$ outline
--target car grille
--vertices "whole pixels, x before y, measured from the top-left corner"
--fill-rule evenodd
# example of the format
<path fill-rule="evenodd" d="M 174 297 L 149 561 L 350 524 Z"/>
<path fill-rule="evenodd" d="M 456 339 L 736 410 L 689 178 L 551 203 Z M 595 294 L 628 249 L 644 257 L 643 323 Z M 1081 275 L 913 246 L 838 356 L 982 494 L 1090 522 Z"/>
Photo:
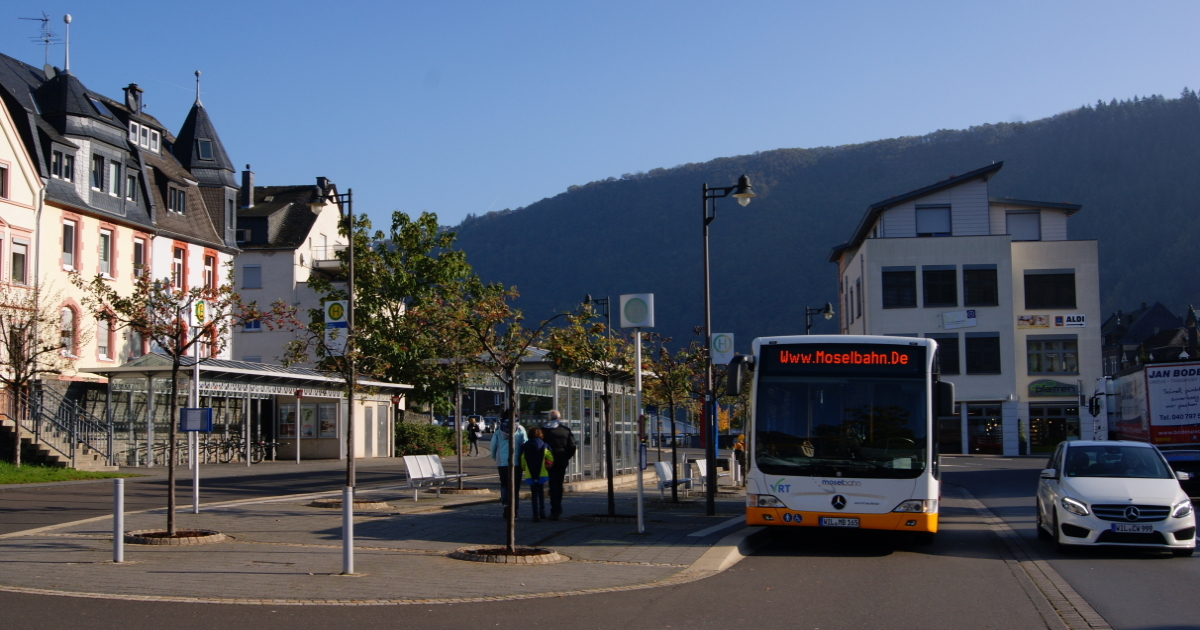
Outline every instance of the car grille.
<path fill-rule="evenodd" d="M 1106 521 L 1123 522 L 1155 522 L 1164 520 L 1170 512 L 1170 506 L 1134 505 L 1093 505 L 1092 510 L 1096 517 Z M 1130 507 L 1136 508 L 1139 513 L 1138 518 L 1131 520 L 1127 517 L 1125 510 Z"/>
<path fill-rule="evenodd" d="M 1102 531 L 1097 538 L 1096 543 L 1114 543 L 1144 545 L 1163 545 L 1167 543 L 1161 533 L 1157 532 L 1153 532 L 1148 534 L 1138 533 L 1121 533 L 1109 531 Z"/>

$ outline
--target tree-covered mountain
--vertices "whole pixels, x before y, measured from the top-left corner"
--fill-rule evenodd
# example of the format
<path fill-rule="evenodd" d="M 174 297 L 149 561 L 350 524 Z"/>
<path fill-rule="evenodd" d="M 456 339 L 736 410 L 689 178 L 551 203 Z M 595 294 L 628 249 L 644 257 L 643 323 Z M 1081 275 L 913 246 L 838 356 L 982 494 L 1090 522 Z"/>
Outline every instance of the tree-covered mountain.
<path fill-rule="evenodd" d="M 713 330 L 735 332 L 742 351 L 755 336 L 804 332 L 804 308 L 836 301 L 836 266 L 826 261 L 831 247 L 848 240 L 869 204 L 1002 160 L 1005 168 L 989 183 L 992 196 L 1083 204 L 1083 209 L 1070 220 L 1070 238 L 1099 240 L 1102 307 L 1106 313 L 1142 302 L 1160 301 L 1177 311 L 1200 300 L 1196 242 L 1200 229 L 1200 100 L 1187 88 L 1178 99 L 1152 97 L 1087 106 L 1034 122 L 994 124 L 845 146 L 810 149 L 781 149 L 591 182 L 523 208 L 468 217 L 458 228 L 459 244 L 483 279 L 518 286 L 526 316 L 539 319 L 574 306 L 585 297 L 640 292 L 655 292 L 658 332 L 684 338 L 702 321 L 701 185 L 731 186 L 743 172 L 751 178 L 757 197 L 744 209 L 732 199 L 719 200 L 711 237 Z M 836 332 L 835 323 L 819 322 L 813 332 Z"/>

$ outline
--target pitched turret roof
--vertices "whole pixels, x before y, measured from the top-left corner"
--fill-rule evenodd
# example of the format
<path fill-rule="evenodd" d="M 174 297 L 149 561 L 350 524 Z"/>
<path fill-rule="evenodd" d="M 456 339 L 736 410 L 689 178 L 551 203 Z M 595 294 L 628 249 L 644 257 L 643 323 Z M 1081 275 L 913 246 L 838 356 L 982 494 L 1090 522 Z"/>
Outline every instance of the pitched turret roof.
<path fill-rule="evenodd" d="M 235 169 L 219 137 L 211 120 L 202 104 L 196 100 L 176 138 L 173 149 L 175 156 L 183 166 L 194 174 L 202 185 L 228 186 L 234 188 L 239 187 L 234 178 Z M 201 156 L 198 140 L 207 140 L 211 142 L 211 155 L 207 157 Z"/>

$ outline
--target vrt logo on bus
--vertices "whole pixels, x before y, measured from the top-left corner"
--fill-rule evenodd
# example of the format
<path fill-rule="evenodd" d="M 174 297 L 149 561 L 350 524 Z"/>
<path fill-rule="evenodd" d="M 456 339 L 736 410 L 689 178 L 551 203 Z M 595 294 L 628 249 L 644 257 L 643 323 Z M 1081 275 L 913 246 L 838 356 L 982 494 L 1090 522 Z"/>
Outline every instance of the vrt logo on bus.
<path fill-rule="evenodd" d="M 790 484 L 783 484 L 784 478 L 782 478 L 775 483 L 769 486 L 772 492 L 786 493 L 790 491 Z"/>

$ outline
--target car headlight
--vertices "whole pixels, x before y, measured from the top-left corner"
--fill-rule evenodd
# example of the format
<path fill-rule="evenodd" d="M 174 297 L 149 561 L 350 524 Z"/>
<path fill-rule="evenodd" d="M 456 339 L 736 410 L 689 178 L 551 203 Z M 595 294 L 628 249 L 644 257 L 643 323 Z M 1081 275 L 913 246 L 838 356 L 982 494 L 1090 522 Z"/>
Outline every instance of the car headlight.
<path fill-rule="evenodd" d="M 1090 514 L 1090 512 L 1086 504 L 1078 500 L 1068 497 L 1063 497 L 1061 503 L 1064 509 L 1071 513 L 1081 516 L 1086 516 Z"/>
<path fill-rule="evenodd" d="M 780 500 L 774 496 L 770 495 L 747 495 L 747 505 L 752 507 L 769 508 L 783 508 L 787 506 Z"/>
<path fill-rule="evenodd" d="M 912 513 L 936 513 L 938 510 L 938 500 L 908 500 L 903 502 L 894 509 L 893 512 Z"/>
<path fill-rule="evenodd" d="M 1172 513 L 1173 518 L 1182 518 L 1191 515 L 1193 512 L 1193 507 L 1190 500 L 1185 500 L 1173 506 Z"/>

